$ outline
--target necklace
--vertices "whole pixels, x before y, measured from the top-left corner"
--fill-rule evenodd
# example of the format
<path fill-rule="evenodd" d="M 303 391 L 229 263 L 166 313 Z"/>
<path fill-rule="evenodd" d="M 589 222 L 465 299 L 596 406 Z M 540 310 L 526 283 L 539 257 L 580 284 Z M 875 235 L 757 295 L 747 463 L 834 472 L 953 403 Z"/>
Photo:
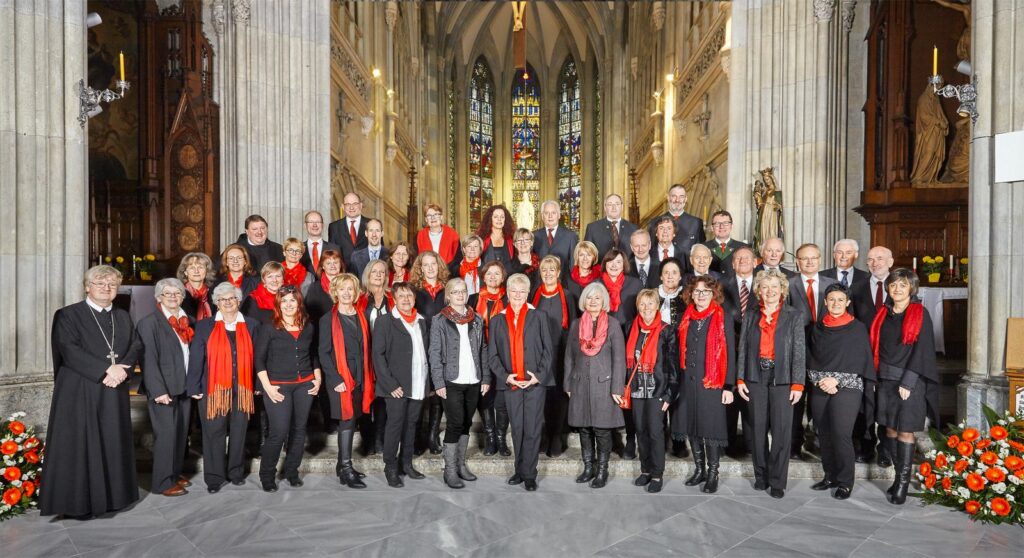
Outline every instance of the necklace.
<path fill-rule="evenodd" d="M 114 352 L 113 347 L 115 339 L 115 324 L 112 314 L 111 317 L 111 324 L 112 330 L 110 339 L 108 342 L 105 332 L 99 322 L 95 312 L 94 313 L 90 306 L 90 313 L 94 319 L 94 321 L 100 331 L 105 343 L 108 347 L 109 351 L 106 356 L 110 359 L 111 365 L 116 364 L 116 359 L 120 356 Z"/>

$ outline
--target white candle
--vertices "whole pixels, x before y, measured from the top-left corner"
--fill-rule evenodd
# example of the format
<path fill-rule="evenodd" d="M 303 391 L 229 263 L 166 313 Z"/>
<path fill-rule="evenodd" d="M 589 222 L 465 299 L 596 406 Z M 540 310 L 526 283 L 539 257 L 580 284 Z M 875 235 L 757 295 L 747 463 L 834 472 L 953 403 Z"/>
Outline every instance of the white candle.
<path fill-rule="evenodd" d="M 913 258 L 912 268 L 916 273 L 917 267 L 917 261 L 916 257 Z"/>
<path fill-rule="evenodd" d="M 954 258 L 952 254 L 950 254 L 949 259 L 949 269 L 951 273 L 954 269 Z"/>

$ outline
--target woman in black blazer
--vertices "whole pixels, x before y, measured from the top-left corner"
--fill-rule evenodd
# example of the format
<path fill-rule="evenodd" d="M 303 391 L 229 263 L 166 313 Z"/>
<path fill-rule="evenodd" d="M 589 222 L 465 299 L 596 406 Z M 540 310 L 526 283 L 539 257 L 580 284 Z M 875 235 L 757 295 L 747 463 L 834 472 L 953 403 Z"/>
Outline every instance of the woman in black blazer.
<path fill-rule="evenodd" d="M 410 275 L 410 283 L 416 288 L 415 305 L 418 314 L 425 319 L 428 330 L 433 317 L 446 307 L 444 287 L 449 278 L 449 272 L 442 259 L 435 251 L 420 252 L 414 261 Z M 432 393 L 425 399 L 428 407 L 428 428 L 429 434 L 427 440 L 418 440 L 416 455 L 422 454 L 428 446 L 432 454 L 441 454 L 442 450 L 440 439 L 440 424 L 444 413 L 441 399 Z"/>
<path fill-rule="evenodd" d="M 429 365 L 427 349 L 429 342 L 428 322 L 415 310 L 416 293 L 409 283 L 396 283 L 391 288 L 396 305 L 389 314 L 379 317 L 374 325 L 372 347 L 374 368 L 376 375 L 376 394 L 385 399 L 388 417 L 384 439 L 383 457 L 387 482 L 391 487 L 403 487 L 403 482 L 399 475 L 403 473 L 413 479 L 425 478 L 412 464 L 416 423 L 429 388 Z M 401 469 L 399 465 L 399 446 L 401 446 Z"/>
<path fill-rule="evenodd" d="M 611 248 L 605 255 L 601 263 L 602 272 L 601 280 L 609 294 L 610 304 L 609 315 L 615 318 L 623 334 L 627 333 L 636 316 L 636 296 L 643 287 L 638 278 L 629 275 L 629 265 L 627 255 L 617 248 Z M 625 442 L 622 448 L 621 457 L 625 459 L 636 459 L 636 430 L 632 418 L 632 414 L 627 412 L 624 416 L 625 424 Z"/>
<path fill-rule="evenodd" d="M 792 431 L 793 406 L 803 397 L 805 377 L 805 337 L 803 313 L 793 306 L 783 304 L 790 283 L 782 271 L 768 270 L 757 273 L 754 282 L 754 291 L 761 304 L 758 312 L 748 312 L 742 323 L 738 352 L 737 392 L 749 405 L 753 427 L 753 456 L 756 490 L 766 490 L 775 498 L 782 498 L 786 487 Z M 768 444 L 769 424 L 772 441 L 770 451 Z"/>
<path fill-rule="evenodd" d="M 244 298 L 241 307 L 242 314 L 255 319 L 266 325 L 273 325 L 274 319 L 274 310 L 275 298 L 284 283 L 284 267 L 278 262 L 271 261 L 264 264 L 260 272 L 261 281 L 253 291 L 248 296 Z"/>
<path fill-rule="evenodd" d="M 548 391 L 545 406 L 545 430 L 547 438 L 546 454 L 549 458 L 563 454 L 566 446 L 568 430 L 567 416 L 568 400 L 563 389 L 564 375 L 564 356 L 567 344 L 569 325 L 576 319 L 579 312 L 577 298 L 560 283 L 561 271 L 561 261 L 559 257 L 549 254 L 540 261 L 538 273 L 540 280 L 530 299 L 532 306 L 547 317 L 548 330 L 554 339 L 557 334 L 557 341 L 553 343 L 554 353 L 551 366 L 556 388 Z"/>

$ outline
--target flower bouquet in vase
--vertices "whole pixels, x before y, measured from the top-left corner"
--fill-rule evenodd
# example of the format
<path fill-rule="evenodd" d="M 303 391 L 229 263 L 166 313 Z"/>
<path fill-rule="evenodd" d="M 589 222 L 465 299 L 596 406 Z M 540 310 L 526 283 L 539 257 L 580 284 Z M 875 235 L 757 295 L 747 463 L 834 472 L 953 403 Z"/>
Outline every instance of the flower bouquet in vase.
<path fill-rule="evenodd" d="M 967 284 L 969 277 L 969 257 L 961 257 L 959 261 L 959 272 L 961 281 Z"/>
<path fill-rule="evenodd" d="M 138 256 L 135 257 L 136 267 L 138 274 L 140 280 L 147 281 L 152 280 L 152 276 L 155 259 L 155 254 L 146 254 L 140 257 Z"/>
<path fill-rule="evenodd" d="M 25 412 L 18 412 L 0 422 L 0 499 L 0 522 L 21 514 L 37 505 L 39 479 L 44 448 L 42 441 L 35 435 L 34 428 L 19 420 L 25 416 Z"/>
<path fill-rule="evenodd" d="M 924 256 L 922 259 L 922 269 L 927 279 L 928 283 L 939 283 L 943 269 L 943 264 L 945 260 L 943 256 Z"/>

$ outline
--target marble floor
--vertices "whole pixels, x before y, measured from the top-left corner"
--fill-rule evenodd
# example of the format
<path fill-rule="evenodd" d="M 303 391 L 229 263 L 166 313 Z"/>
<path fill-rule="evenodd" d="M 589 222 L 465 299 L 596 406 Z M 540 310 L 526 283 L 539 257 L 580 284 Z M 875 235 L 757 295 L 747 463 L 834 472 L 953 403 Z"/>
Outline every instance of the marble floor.
<path fill-rule="evenodd" d="M 661 495 L 648 495 L 623 478 L 615 478 L 602 490 L 576 485 L 571 477 L 543 477 L 535 494 L 505 484 L 503 478 L 483 477 L 459 491 L 447 489 L 436 474 L 421 481 L 406 480 L 406 489 L 389 489 L 380 474 L 369 475 L 367 489 L 357 491 L 341 487 L 333 476 L 310 474 L 301 489 L 283 485 L 277 494 L 265 494 L 253 476 L 241 487 L 228 486 L 215 496 L 207 493 L 199 476 L 187 496 L 175 498 L 148 495 L 131 509 L 113 516 L 86 521 L 44 519 L 35 512 L 0 524 L 0 554 L 7 558 L 93 556 L 101 557 L 180 556 L 396 556 L 401 557 L 462 556 L 734 556 L 983 557 L 1019 557 L 1024 546 L 1024 528 L 1003 526 L 995 527 L 972 523 L 964 515 L 937 507 L 922 507 L 915 498 L 900 508 L 884 500 L 885 481 L 860 482 L 849 501 L 840 502 L 809 489 L 812 480 L 793 480 L 784 499 L 776 500 L 752 490 L 750 479 L 725 479 L 719 493 L 710 497 L 671 478 Z"/>

